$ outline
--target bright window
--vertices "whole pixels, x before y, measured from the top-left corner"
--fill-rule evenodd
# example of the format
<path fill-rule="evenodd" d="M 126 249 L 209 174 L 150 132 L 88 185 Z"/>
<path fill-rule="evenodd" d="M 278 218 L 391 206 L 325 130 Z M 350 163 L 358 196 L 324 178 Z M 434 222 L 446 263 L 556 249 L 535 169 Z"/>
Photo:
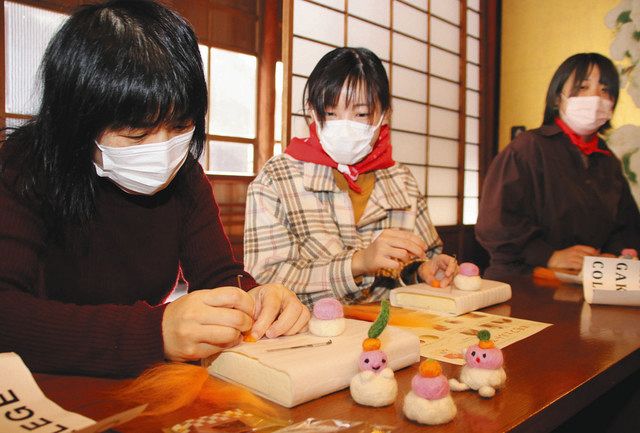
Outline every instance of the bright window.
<path fill-rule="evenodd" d="M 20 119 L 28 118 L 35 113 L 39 105 L 41 96 L 36 85 L 39 66 L 49 40 L 66 19 L 67 15 L 8 1 L 4 1 L 5 38 L 5 112 L 8 126 L 14 126 L 20 123 Z"/>

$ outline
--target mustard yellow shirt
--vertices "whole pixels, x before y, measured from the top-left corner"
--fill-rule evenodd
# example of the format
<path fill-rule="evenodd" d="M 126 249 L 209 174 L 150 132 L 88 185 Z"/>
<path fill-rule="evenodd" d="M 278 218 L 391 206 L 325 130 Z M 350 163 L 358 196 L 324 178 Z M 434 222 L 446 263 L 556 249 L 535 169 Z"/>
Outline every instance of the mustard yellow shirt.
<path fill-rule="evenodd" d="M 354 213 L 354 221 L 357 224 L 365 209 L 370 196 L 373 190 L 375 182 L 375 172 L 369 172 L 360 174 L 355 182 L 361 189 L 361 193 L 358 193 L 349 188 L 348 183 L 343 174 L 336 169 L 332 169 L 335 181 L 340 190 L 348 192 L 352 205 Z"/>

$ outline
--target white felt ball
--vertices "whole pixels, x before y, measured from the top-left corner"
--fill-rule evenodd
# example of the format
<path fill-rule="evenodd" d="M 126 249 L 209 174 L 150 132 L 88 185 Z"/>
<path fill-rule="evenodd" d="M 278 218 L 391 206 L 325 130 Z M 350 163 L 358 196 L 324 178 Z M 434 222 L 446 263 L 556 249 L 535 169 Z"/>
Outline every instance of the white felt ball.
<path fill-rule="evenodd" d="M 422 424 L 433 425 L 437 425 L 446 423 L 452 420 L 457 413 L 457 409 L 453 400 L 450 394 L 440 399 L 432 400 L 425 399 L 410 391 L 406 396 L 404 400 L 403 411 L 407 418 Z"/>
<path fill-rule="evenodd" d="M 317 336 L 326 337 L 332 337 L 337 336 L 343 333 L 346 327 L 346 321 L 344 318 L 340 318 L 325 320 L 312 317 L 308 323 L 310 333 Z"/>
<path fill-rule="evenodd" d="M 478 390 L 484 386 L 488 386 L 496 389 L 503 387 L 506 381 L 506 372 L 502 367 L 497 369 L 487 369 L 471 367 L 466 364 L 462 369 L 460 377 L 461 382 L 466 383 L 472 390 Z"/>
<path fill-rule="evenodd" d="M 350 390 L 352 398 L 359 404 L 376 407 L 386 406 L 392 404 L 396 399 L 398 388 L 393 372 L 389 367 L 378 373 L 374 373 L 369 370 L 360 372 L 351 379 Z"/>
<path fill-rule="evenodd" d="M 454 284 L 458 289 L 466 291 L 475 291 L 480 289 L 482 282 L 481 276 L 466 276 L 458 274 L 454 278 Z"/>

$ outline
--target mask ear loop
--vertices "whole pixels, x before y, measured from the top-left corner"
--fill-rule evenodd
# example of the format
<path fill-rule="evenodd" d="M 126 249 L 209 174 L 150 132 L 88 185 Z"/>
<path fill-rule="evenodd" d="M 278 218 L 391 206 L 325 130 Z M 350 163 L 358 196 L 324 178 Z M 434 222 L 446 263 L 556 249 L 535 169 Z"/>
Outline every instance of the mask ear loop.
<path fill-rule="evenodd" d="M 384 119 L 385 115 L 386 115 L 386 111 L 382 113 L 378 122 L 375 128 L 376 129 L 380 128 Z"/>

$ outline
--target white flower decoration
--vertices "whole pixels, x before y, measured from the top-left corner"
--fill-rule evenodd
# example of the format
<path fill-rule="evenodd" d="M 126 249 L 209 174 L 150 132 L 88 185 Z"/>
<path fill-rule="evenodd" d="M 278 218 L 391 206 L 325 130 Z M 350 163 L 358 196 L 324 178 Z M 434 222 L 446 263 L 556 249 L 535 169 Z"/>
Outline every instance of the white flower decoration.
<path fill-rule="evenodd" d="M 632 0 L 631 2 L 630 15 L 630 19 L 631 19 L 636 31 L 640 31 L 640 0 Z"/>
<path fill-rule="evenodd" d="M 625 56 L 629 55 L 633 63 L 640 59 L 640 42 L 635 39 L 634 36 L 635 29 L 633 23 L 629 22 L 622 25 L 619 29 L 613 42 L 610 47 L 611 56 L 613 60 L 620 61 L 624 60 Z"/>
<path fill-rule="evenodd" d="M 640 107 L 640 68 L 636 66 L 630 74 L 628 79 L 628 83 L 626 88 L 628 93 L 631 97 L 637 107 Z M 640 136 L 638 136 L 637 144 L 640 148 Z M 640 45 L 640 41 L 638 44 Z"/>
<path fill-rule="evenodd" d="M 610 46 L 611 57 L 618 62 L 617 66 L 621 74 L 620 89 L 626 89 L 636 106 L 640 108 L 640 0 L 621 0 L 619 4 L 606 15 L 605 23 L 610 29 L 614 29 L 616 34 Z M 607 143 L 611 149 L 621 161 L 624 174 L 628 180 L 633 195 L 637 204 L 640 204 L 640 126 L 634 125 L 625 125 L 611 132 L 607 138 Z"/>
<path fill-rule="evenodd" d="M 605 16 L 605 24 L 608 28 L 613 29 L 617 28 L 618 20 L 618 16 L 625 11 L 631 10 L 632 0 L 623 0 Z"/>

